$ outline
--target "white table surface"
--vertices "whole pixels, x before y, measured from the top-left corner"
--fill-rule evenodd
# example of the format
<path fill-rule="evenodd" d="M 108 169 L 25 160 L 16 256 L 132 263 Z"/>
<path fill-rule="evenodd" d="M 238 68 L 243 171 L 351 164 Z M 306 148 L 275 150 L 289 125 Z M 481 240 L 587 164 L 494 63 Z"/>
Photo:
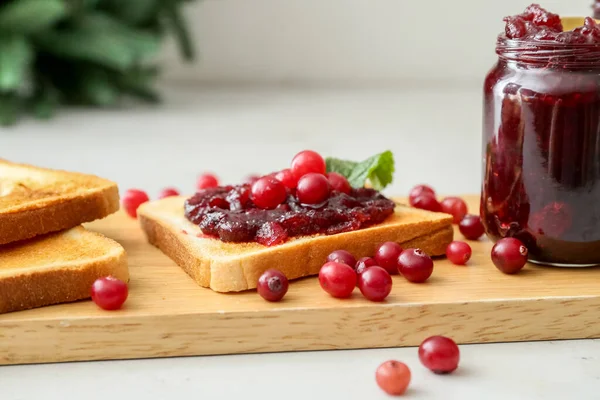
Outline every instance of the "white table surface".
<path fill-rule="evenodd" d="M 356 90 L 214 90 L 179 87 L 167 90 L 168 103 L 159 108 L 141 108 L 112 111 L 73 111 L 45 123 L 27 120 L 14 128 L 0 130 L 0 157 L 47 166 L 95 173 L 118 182 L 122 190 L 131 187 L 143 188 L 154 196 L 164 185 L 175 185 L 185 192 L 192 192 L 196 175 L 209 169 L 231 183 L 251 172 L 267 172 L 286 166 L 297 151 L 307 148 L 351 159 L 361 159 L 388 148 L 394 151 L 398 172 L 388 194 L 403 194 L 416 183 L 428 182 L 444 193 L 478 193 L 481 170 L 481 100 L 479 91 L 447 92 L 414 91 L 396 92 Z M 224 399 L 242 398 L 257 399 L 387 399 L 374 382 L 374 371 L 381 362 L 394 358 L 408 363 L 413 372 L 413 381 L 407 399 L 600 399 L 600 340 L 569 341 L 461 346 L 462 360 L 459 372 L 450 376 L 435 376 L 419 365 L 416 348 L 180 358 L 0 367 L 0 399 L 71 399 L 142 398 L 152 400 L 179 398 Z"/>

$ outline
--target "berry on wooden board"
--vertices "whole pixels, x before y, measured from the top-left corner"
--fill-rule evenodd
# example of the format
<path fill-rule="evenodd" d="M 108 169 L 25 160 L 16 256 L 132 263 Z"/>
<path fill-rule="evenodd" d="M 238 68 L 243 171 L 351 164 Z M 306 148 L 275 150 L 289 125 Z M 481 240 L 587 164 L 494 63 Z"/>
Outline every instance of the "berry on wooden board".
<path fill-rule="evenodd" d="M 502 238 L 492 247 L 491 256 L 492 260 L 497 269 L 506 274 L 516 274 L 526 265 L 528 258 L 528 250 L 524 244 L 519 240 L 515 238 Z"/>
<path fill-rule="evenodd" d="M 127 299 L 128 297 L 128 284 L 112 276 L 99 278 L 92 284 L 91 291 L 91 298 L 97 306 L 105 310 L 115 310 L 120 309 Z"/>
<path fill-rule="evenodd" d="M 129 216 L 133 218 L 137 218 L 137 210 L 141 204 L 149 201 L 149 197 L 144 191 L 136 189 L 128 189 L 124 194 L 122 200 L 122 204 L 125 211 Z"/>
<path fill-rule="evenodd" d="M 484 235 L 485 231 L 483 224 L 482 224 L 480 216 L 474 215 L 466 215 L 459 224 L 459 230 L 464 237 L 469 240 L 477 240 Z"/>
<path fill-rule="evenodd" d="M 398 272 L 398 258 L 403 250 L 399 244 L 395 242 L 385 242 L 379 246 L 375 254 L 375 260 L 379 266 L 383 267 L 389 273 L 393 275 Z"/>
<path fill-rule="evenodd" d="M 435 198 L 436 196 L 436 192 L 430 186 L 421 184 L 416 186 L 412 188 L 409 194 L 409 204 L 414 207 L 414 200 L 419 197 L 423 195 L 427 195 Z"/>
<path fill-rule="evenodd" d="M 469 244 L 465 242 L 459 241 L 453 241 L 447 246 L 446 251 L 446 256 L 453 264 L 458 265 L 465 265 L 470 259 L 472 255 L 472 250 Z"/>
<path fill-rule="evenodd" d="M 330 254 L 327 258 L 327 262 L 337 262 L 342 263 L 354 268 L 356 264 L 356 260 L 354 256 L 349 252 L 345 250 L 336 250 Z"/>
<path fill-rule="evenodd" d="M 261 297 L 270 302 L 277 302 L 283 299 L 288 290 L 289 284 L 287 277 L 281 272 L 275 269 L 268 269 L 259 278 L 257 286 L 257 290 Z"/>
<path fill-rule="evenodd" d="M 373 258 L 369 257 L 363 257 L 358 260 L 355 265 L 355 269 L 358 275 L 359 275 L 367 269 L 367 268 L 378 265 L 376 261 Z"/>
<path fill-rule="evenodd" d="M 405 249 L 400 255 L 398 259 L 398 267 L 400 274 L 410 282 L 415 283 L 422 283 L 428 280 L 433 273 L 434 265 L 433 261 L 422 249 Z"/>
<path fill-rule="evenodd" d="M 440 202 L 441 210 L 443 213 L 447 213 L 453 216 L 453 222 L 458 225 L 462 220 L 468 213 L 468 208 L 466 202 L 462 199 L 458 197 L 447 197 Z"/>
<path fill-rule="evenodd" d="M 345 264 L 334 262 L 328 262 L 321 267 L 319 274 L 319 282 L 322 288 L 330 295 L 337 298 L 345 298 L 350 297 L 357 284 L 357 275 L 353 268 Z"/>
<path fill-rule="evenodd" d="M 380 302 L 386 299 L 391 292 L 393 283 L 390 274 L 384 269 L 378 266 L 373 266 L 368 268 L 360 274 L 358 276 L 358 287 L 364 297 L 373 302 Z"/>
<path fill-rule="evenodd" d="M 417 197 L 413 200 L 413 207 L 424 210 L 434 212 L 442 212 L 442 207 L 435 197 L 428 194 L 424 194 Z"/>

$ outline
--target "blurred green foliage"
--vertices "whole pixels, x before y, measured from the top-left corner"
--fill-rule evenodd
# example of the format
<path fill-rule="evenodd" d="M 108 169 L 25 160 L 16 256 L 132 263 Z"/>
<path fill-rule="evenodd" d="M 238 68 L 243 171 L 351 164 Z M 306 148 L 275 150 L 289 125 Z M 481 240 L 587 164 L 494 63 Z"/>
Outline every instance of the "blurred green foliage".
<path fill-rule="evenodd" d="M 133 97 L 151 102 L 159 102 L 159 96 L 154 87 L 159 70 L 155 59 L 163 41 L 169 35 L 176 37 L 183 60 L 194 60 L 194 49 L 182 13 L 182 7 L 190 0 L 0 0 L 0 125 L 15 124 L 24 113 L 29 112 L 40 118 L 51 118 L 60 106 L 71 105 L 114 106 L 125 97 Z"/>

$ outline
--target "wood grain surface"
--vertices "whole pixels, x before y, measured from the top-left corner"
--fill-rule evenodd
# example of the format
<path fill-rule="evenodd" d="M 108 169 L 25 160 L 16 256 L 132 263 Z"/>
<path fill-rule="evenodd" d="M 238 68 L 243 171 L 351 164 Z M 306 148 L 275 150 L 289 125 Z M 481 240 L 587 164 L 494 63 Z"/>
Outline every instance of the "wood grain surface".
<path fill-rule="evenodd" d="M 285 299 L 279 303 L 268 303 L 253 291 L 237 294 L 219 294 L 198 286 L 177 266 L 158 250 L 147 243 L 136 221 L 120 213 L 87 226 L 120 242 L 128 253 L 131 278 L 129 299 L 122 310 L 111 312 L 99 310 L 90 300 L 0 315 L 0 364 L 12 364 L 245 353 L 414 346 L 431 334 L 449 335 L 459 343 L 475 343 L 561 339 L 600 338 L 600 268 L 566 269 L 528 265 L 519 275 L 507 276 L 496 270 L 489 258 L 491 243 L 486 240 L 471 243 L 474 253 L 467 267 L 454 266 L 446 260 L 436 260 L 434 274 L 426 284 L 412 284 L 397 275 L 391 296 L 383 303 L 367 302 L 357 289 L 351 299 L 340 300 L 329 297 L 320 287 L 315 277 L 293 282 Z M 476 210 L 476 198 L 469 197 L 470 208 Z"/>

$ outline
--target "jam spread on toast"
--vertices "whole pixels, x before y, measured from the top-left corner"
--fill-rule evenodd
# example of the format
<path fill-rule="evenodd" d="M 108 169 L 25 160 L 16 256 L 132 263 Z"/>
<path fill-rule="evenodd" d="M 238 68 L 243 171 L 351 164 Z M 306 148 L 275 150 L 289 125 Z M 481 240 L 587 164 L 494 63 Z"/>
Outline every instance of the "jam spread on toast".
<path fill-rule="evenodd" d="M 185 215 L 188 220 L 198 225 L 204 234 L 217 238 L 225 242 L 256 242 L 269 246 L 284 243 L 288 238 L 318 234 L 330 235 L 362 229 L 382 222 L 394 213 L 395 203 L 374 189 L 366 188 L 352 189 L 348 194 L 333 190 L 325 201 L 317 205 L 301 204 L 297 197 L 295 189 L 288 189 L 286 200 L 273 209 L 258 208 L 252 200 L 250 183 L 234 186 L 223 186 L 201 190 L 185 202 Z"/>

